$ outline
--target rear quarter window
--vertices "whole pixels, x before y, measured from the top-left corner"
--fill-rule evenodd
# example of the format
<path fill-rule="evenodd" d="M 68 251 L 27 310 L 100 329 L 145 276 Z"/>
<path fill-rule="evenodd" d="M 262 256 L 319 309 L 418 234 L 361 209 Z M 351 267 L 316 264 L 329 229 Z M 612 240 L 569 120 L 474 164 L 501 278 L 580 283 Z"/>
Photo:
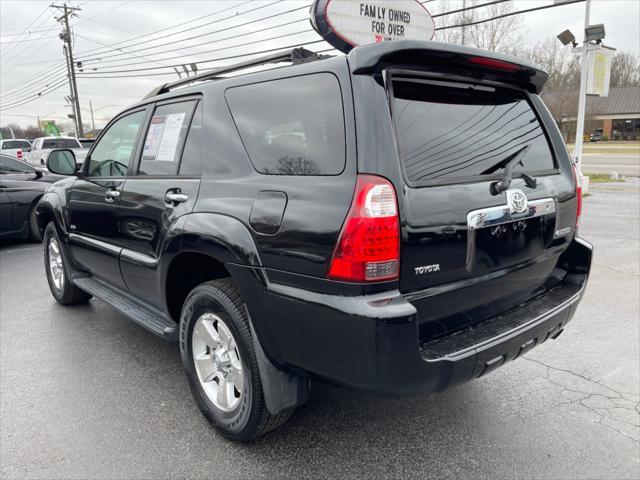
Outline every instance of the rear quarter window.
<path fill-rule="evenodd" d="M 338 175 L 343 171 L 345 164 L 345 133 L 342 97 L 339 82 L 333 74 L 319 73 L 230 88 L 225 94 L 228 105 L 248 155 L 255 169 L 260 173 L 276 175 Z"/>
<path fill-rule="evenodd" d="M 501 163 L 526 145 L 530 145 L 530 149 L 522 159 L 522 165 L 517 165 L 513 172 L 546 172 L 555 169 L 554 158 L 541 123 L 525 96 L 518 92 L 507 89 L 489 88 L 460 84 L 437 82 L 395 81 L 393 85 L 394 119 L 396 126 L 401 160 L 407 179 L 412 183 L 418 184 L 436 181 L 448 181 L 500 174 Z"/>

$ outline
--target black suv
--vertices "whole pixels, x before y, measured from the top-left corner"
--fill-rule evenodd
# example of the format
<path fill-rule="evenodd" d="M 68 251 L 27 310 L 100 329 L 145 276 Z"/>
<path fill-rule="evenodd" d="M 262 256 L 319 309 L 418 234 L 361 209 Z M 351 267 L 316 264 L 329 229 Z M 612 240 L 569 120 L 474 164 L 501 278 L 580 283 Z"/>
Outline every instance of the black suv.
<path fill-rule="evenodd" d="M 158 336 L 178 343 L 196 404 L 219 431 L 235 440 L 251 439 L 282 424 L 309 395 L 310 378 L 390 396 L 440 390 L 483 375 L 561 333 L 581 300 L 590 267 L 592 246 L 575 236 L 582 202 L 574 170 L 556 125 L 538 95 L 547 75 L 534 65 L 490 52 L 430 42 L 396 41 L 354 48 L 347 56 L 327 57 L 296 49 L 164 85 L 111 121 L 98 138 L 78 173 L 70 150 L 55 150 L 49 157 L 49 170 L 71 175 L 53 185 L 39 204 L 38 219 L 44 234 L 45 267 L 52 294 L 64 306 L 98 297 Z M 226 75 L 243 68 L 286 61 L 291 65 L 238 75 Z"/>

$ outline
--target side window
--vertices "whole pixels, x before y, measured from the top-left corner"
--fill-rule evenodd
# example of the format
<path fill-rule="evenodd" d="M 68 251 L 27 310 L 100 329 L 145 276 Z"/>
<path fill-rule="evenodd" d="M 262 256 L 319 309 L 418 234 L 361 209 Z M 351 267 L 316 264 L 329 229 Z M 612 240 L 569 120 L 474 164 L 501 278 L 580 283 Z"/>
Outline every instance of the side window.
<path fill-rule="evenodd" d="M 345 164 L 345 129 L 341 90 L 337 78 L 328 72 L 277 80 L 231 88 L 225 94 L 232 115 L 253 166 L 259 173 L 281 175 L 336 175 L 341 173 Z"/>
<path fill-rule="evenodd" d="M 8 174 L 13 173 L 34 173 L 36 169 L 22 162 L 13 159 L 4 155 L 0 155 L 0 173 Z"/>
<path fill-rule="evenodd" d="M 129 165 L 133 156 L 133 152 L 137 135 L 145 116 L 145 111 L 141 111 L 122 117 L 112 124 L 97 143 L 90 156 L 90 163 L 88 169 L 88 176 L 126 176 Z"/>
<path fill-rule="evenodd" d="M 182 149 L 186 139 L 192 112 L 196 101 L 189 101 L 158 106 L 153 113 L 145 138 L 138 175 L 177 175 Z"/>
<path fill-rule="evenodd" d="M 194 114 L 192 122 L 186 139 L 179 170 L 180 176 L 197 176 L 201 175 L 202 165 L 202 131 L 203 127 L 202 116 L 202 103 L 200 102 Z"/>

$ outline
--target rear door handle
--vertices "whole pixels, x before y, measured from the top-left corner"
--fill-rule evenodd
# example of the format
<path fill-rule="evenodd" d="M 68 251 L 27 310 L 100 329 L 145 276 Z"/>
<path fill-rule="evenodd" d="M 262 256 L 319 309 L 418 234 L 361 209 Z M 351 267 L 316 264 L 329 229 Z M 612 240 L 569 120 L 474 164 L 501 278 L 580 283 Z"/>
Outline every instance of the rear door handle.
<path fill-rule="evenodd" d="M 168 203 L 182 203 L 187 201 L 188 200 L 188 196 L 187 195 L 182 193 L 178 190 L 179 191 L 170 191 L 166 193 L 165 197 L 165 201 Z"/>
<path fill-rule="evenodd" d="M 120 194 L 120 191 L 116 190 L 107 190 L 105 193 L 105 200 L 109 202 L 113 202 L 114 200 L 119 198 Z"/>

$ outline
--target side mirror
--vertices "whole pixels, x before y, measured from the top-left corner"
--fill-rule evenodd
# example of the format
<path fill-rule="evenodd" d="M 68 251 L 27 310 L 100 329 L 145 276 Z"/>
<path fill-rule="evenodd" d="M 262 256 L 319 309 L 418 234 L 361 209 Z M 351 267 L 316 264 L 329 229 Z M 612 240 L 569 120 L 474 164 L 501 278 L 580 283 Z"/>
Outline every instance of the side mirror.
<path fill-rule="evenodd" d="M 36 179 L 39 179 L 43 177 L 45 173 L 46 172 L 42 169 L 35 168 L 34 170 L 35 170 Z"/>
<path fill-rule="evenodd" d="M 29 146 L 30 147 L 26 147 L 25 151 L 27 152 L 31 152 L 31 147 Z"/>
<path fill-rule="evenodd" d="M 46 165 L 49 171 L 55 174 L 64 175 L 74 175 L 77 169 L 75 155 L 71 149 L 57 149 L 50 152 L 47 159 Z"/>

